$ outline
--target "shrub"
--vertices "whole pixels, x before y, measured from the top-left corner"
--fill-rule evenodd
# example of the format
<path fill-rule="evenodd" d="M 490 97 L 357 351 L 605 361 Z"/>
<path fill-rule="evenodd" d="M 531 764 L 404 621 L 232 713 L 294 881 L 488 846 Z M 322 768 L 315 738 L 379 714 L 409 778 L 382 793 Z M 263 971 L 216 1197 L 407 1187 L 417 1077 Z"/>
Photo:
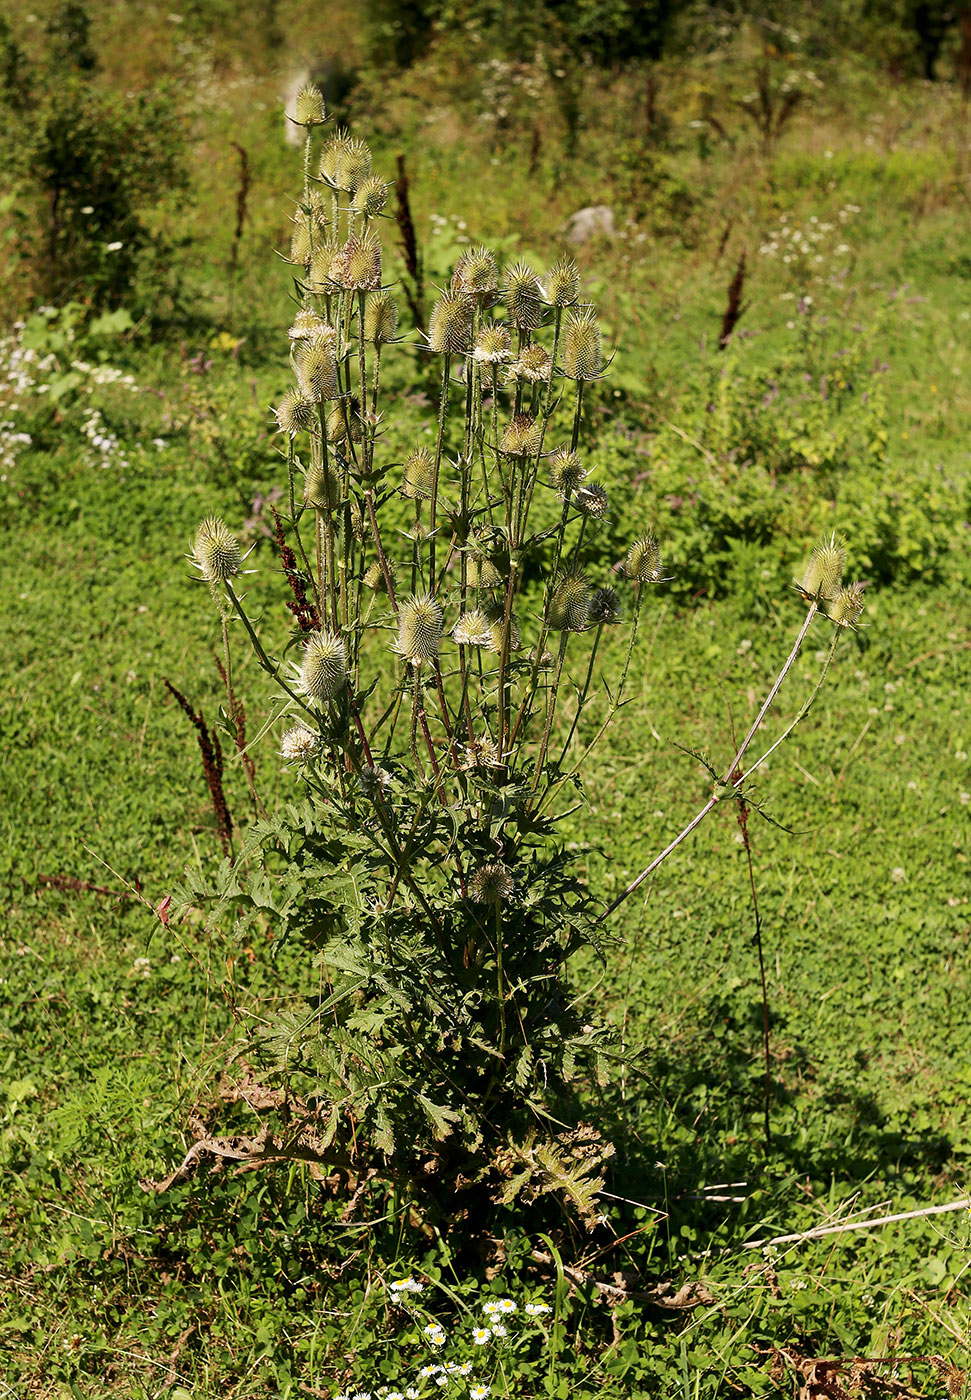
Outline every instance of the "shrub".
<path fill-rule="evenodd" d="M 133 288 L 142 266 L 150 262 L 156 281 L 151 300 L 154 306 L 166 250 L 146 214 L 165 197 L 180 192 L 187 180 L 182 156 L 187 132 L 173 89 L 161 87 L 132 96 L 103 90 L 95 80 L 96 61 L 89 42 L 86 10 L 72 0 L 57 12 L 48 28 L 48 43 L 39 61 L 29 63 L 8 29 L 0 34 L 0 49 L 6 55 L 0 75 L 0 151 L 8 177 L 28 209 L 19 240 L 34 295 L 57 305 L 75 298 L 97 307 L 133 303 Z"/>

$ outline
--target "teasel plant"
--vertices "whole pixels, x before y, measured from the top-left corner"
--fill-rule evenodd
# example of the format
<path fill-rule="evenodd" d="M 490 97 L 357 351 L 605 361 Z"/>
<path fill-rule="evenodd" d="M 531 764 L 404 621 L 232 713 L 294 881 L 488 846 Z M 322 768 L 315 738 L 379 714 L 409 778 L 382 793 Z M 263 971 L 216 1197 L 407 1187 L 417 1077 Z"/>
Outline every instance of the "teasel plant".
<path fill-rule="evenodd" d="M 241 851 L 209 882 L 195 869 L 177 895 L 176 909 L 210 902 L 232 916 L 236 937 L 254 945 L 260 928 L 276 954 L 291 943 L 306 957 L 307 995 L 271 1016 L 253 1010 L 245 1058 L 274 1086 L 276 1113 L 246 1149 L 253 1160 L 301 1160 L 324 1172 L 393 1182 L 442 1212 L 467 1210 L 478 1193 L 506 1202 L 551 1195 L 592 1224 L 612 1146 L 584 1117 L 584 1087 L 604 1078 L 618 1049 L 606 1027 L 592 1023 L 567 966 L 581 948 L 609 958 L 608 917 L 723 798 L 743 792 L 734 776 L 818 614 L 850 628 L 863 608 L 859 590 L 843 586 L 844 546 L 835 539 L 818 548 L 800 586 L 807 618 L 753 728 L 701 814 L 606 910 L 556 831 L 578 797 L 580 773 L 624 704 L 641 622 L 667 577 L 660 543 L 649 534 L 633 540 L 613 570 L 598 567 L 610 496 L 592 469 L 587 408 L 609 366 L 596 309 L 583 298 L 579 268 L 567 257 L 541 273 L 521 259 L 504 268 L 487 246 L 469 246 L 439 291 L 420 344 L 400 333 L 395 288 L 386 281 L 381 236 L 388 189 L 362 140 L 328 126 L 319 92 L 301 93 L 292 118 L 305 130 L 304 182 L 287 251 L 296 297 L 287 343 L 293 383 L 274 410 L 287 485 L 281 529 L 297 625 L 283 649 L 271 645 L 243 582 L 241 548 L 222 521 L 204 521 L 191 554 L 222 616 L 227 674 L 231 675 L 231 644 L 249 646 L 275 690 L 270 723 L 297 793 L 284 807 L 256 820 Z M 433 433 L 400 452 L 401 429 L 384 415 L 381 371 L 389 354 L 432 356 L 440 389 Z M 602 673 L 605 655 L 624 657 L 612 682 Z M 626 648 L 605 648 L 605 637 L 626 628 Z"/>

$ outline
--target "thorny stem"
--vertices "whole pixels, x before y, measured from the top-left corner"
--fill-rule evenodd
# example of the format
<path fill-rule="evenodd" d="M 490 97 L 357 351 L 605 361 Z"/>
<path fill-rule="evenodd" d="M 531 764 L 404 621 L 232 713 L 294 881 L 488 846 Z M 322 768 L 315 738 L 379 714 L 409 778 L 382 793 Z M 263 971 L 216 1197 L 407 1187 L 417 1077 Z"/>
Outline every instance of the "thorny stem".
<path fill-rule="evenodd" d="M 243 760 L 242 766 L 254 805 L 258 815 L 265 819 L 267 814 L 256 788 L 252 768 L 252 760 L 246 755 L 241 728 L 239 711 L 233 688 L 231 654 L 228 625 L 228 616 L 222 607 L 220 611 L 222 632 L 225 678 L 227 697 L 227 714 L 233 729 L 237 753 Z"/>
<path fill-rule="evenodd" d="M 818 600 L 812 600 L 807 615 L 790 653 L 749 731 L 728 767 L 720 787 L 726 787 L 731 784 L 733 776 L 794 662 L 818 610 Z M 596 922 L 602 923 L 626 900 L 695 829 L 720 800 L 718 789 L 689 823 L 674 839 L 611 903 Z"/>
<path fill-rule="evenodd" d="M 556 707 L 556 701 L 568 642 L 569 632 L 563 631 L 561 636 L 554 677 L 547 695 L 547 709 L 545 729 L 537 758 L 533 780 L 531 786 L 531 792 L 535 793 L 545 761 Z"/>
<path fill-rule="evenodd" d="M 561 770 L 576 731 L 581 714 L 586 705 L 587 697 L 593 674 L 595 661 L 605 623 L 598 624 L 592 647 L 587 671 L 569 733 L 565 742 L 559 759 L 556 765 L 557 770 Z"/>
<path fill-rule="evenodd" d="M 443 442 L 448 405 L 450 380 L 450 354 L 446 351 L 443 357 L 443 365 L 436 446 L 433 468 L 432 488 L 429 509 L 429 587 L 435 589 L 435 577 L 436 541 L 435 536 L 439 477 Z"/>

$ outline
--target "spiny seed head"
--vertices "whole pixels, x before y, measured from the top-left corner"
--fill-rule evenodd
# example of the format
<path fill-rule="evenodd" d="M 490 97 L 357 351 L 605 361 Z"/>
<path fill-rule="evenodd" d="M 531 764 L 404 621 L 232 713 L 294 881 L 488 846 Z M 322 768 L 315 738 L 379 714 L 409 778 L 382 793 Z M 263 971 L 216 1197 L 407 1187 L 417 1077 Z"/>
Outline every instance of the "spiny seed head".
<path fill-rule="evenodd" d="M 463 767 L 467 769 L 486 768 L 498 766 L 498 751 L 496 743 L 487 736 L 473 736 L 464 750 Z"/>
<path fill-rule="evenodd" d="M 421 664 L 435 659 L 439 653 L 443 627 L 443 613 L 440 603 L 428 593 L 411 598 L 399 611 L 399 631 L 395 650 L 414 664 Z"/>
<path fill-rule="evenodd" d="M 588 608 L 588 618 L 591 625 L 611 625 L 620 621 L 621 603 L 620 597 L 616 590 L 608 586 L 597 588 L 593 594 Z"/>
<path fill-rule="evenodd" d="M 333 240 L 321 239 L 320 243 L 315 243 L 309 265 L 308 283 L 311 291 L 325 294 L 333 292 L 343 269 L 343 245 Z"/>
<path fill-rule="evenodd" d="M 212 583 L 229 579 L 240 575 L 241 551 L 239 542 L 222 520 L 215 517 L 207 517 L 198 528 L 194 541 L 192 559 L 206 581 Z"/>
<path fill-rule="evenodd" d="M 371 801 L 380 801 L 391 786 L 391 774 L 385 769 L 369 765 L 361 767 L 358 779 L 361 788 L 365 796 Z"/>
<path fill-rule="evenodd" d="M 341 144 L 337 152 L 334 167 L 333 182 L 340 188 L 353 196 L 371 175 L 372 159 L 370 150 L 364 141 L 348 137 Z"/>
<path fill-rule="evenodd" d="M 294 120 L 296 124 L 307 128 L 311 128 L 322 124 L 327 120 L 323 96 L 319 87 L 313 83 L 309 83 L 300 88 L 296 98 Z"/>
<path fill-rule="evenodd" d="M 457 645 L 478 648 L 491 648 L 493 640 L 493 626 L 481 610 L 476 609 L 463 613 L 453 627 L 451 636 Z"/>
<path fill-rule="evenodd" d="M 349 424 L 351 442 L 357 443 L 361 441 L 360 403 L 356 397 L 352 396 L 343 404 L 336 404 L 327 414 L 327 436 L 330 443 L 339 446 L 347 442 Z"/>
<path fill-rule="evenodd" d="M 630 546 L 625 563 L 624 572 L 629 579 L 641 582 L 658 582 L 662 575 L 662 559 L 659 544 L 652 535 L 647 535 Z"/>
<path fill-rule="evenodd" d="M 488 556 L 476 553 L 469 553 L 467 563 L 467 579 L 470 587 L 482 589 L 489 589 L 499 586 L 503 581 L 501 574 L 494 563 Z"/>
<path fill-rule="evenodd" d="M 355 211 L 364 215 L 369 218 L 374 217 L 382 212 L 386 205 L 388 197 L 388 186 L 378 177 L 370 176 L 357 187 L 353 201 L 353 207 Z"/>
<path fill-rule="evenodd" d="M 297 763 L 307 762 L 314 757 L 319 746 L 319 737 L 306 724 L 297 724 L 284 732 L 281 738 L 281 755 L 286 762 Z"/>
<path fill-rule="evenodd" d="M 310 308 L 303 308 L 298 311 L 288 332 L 288 338 L 291 343 L 310 341 L 325 333 L 329 328 L 323 318 Z"/>
<path fill-rule="evenodd" d="M 451 354 L 466 353 L 471 349 L 472 322 L 474 303 L 464 292 L 448 289 L 441 294 L 431 312 L 427 336 L 429 347 L 432 351 Z"/>
<path fill-rule="evenodd" d="M 345 687 L 347 680 L 347 655 L 343 639 L 328 631 L 314 631 L 307 639 L 300 671 L 299 682 L 302 693 L 320 702 L 334 701 Z"/>
<path fill-rule="evenodd" d="M 466 250 L 460 258 L 452 274 L 451 285 L 453 289 L 473 297 L 481 305 L 492 298 L 498 290 L 499 284 L 498 269 L 494 253 L 486 247 L 480 245 Z"/>
<path fill-rule="evenodd" d="M 364 585 L 378 593 L 387 593 L 387 587 L 385 577 L 379 561 L 374 561 L 369 565 L 364 574 L 363 579 Z M 393 588 L 397 581 L 397 569 L 393 560 L 387 558 L 386 563 Z"/>
<path fill-rule="evenodd" d="M 525 261 L 519 261 L 507 270 L 503 280 L 503 296 L 510 321 L 520 329 L 534 330 L 542 323 L 544 316 L 541 287 L 535 271 Z"/>
<path fill-rule="evenodd" d="M 592 482 L 582 487 L 576 494 L 575 504 L 582 513 L 592 519 L 602 518 L 606 512 L 608 504 L 608 493 L 601 483 Z"/>
<path fill-rule="evenodd" d="M 581 572 L 568 571 L 560 574 L 555 584 L 549 606 L 548 625 L 551 631 L 583 632 L 587 629 L 591 592 L 589 583 Z"/>
<path fill-rule="evenodd" d="M 821 540 L 813 550 L 809 562 L 802 579 L 797 585 L 808 598 L 820 597 L 825 600 L 833 600 L 840 590 L 843 570 L 846 564 L 846 549 L 844 539 L 833 533 L 829 537 Z"/>
<path fill-rule="evenodd" d="M 405 498 L 420 500 L 430 499 L 434 489 L 434 460 L 427 448 L 420 446 L 413 450 L 404 463 L 401 493 Z"/>
<path fill-rule="evenodd" d="M 840 626 L 854 628 L 864 609 L 864 599 L 863 595 L 865 584 L 855 583 L 840 589 L 835 598 L 828 605 L 826 609 L 827 616 Z"/>
<path fill-rule="evenodd" d="M 314 244 L 306 216 L 301 209 L 294 216 L 290 247 L 290 261 L 295 264 L 307 266 L 310 261 Z"/>
<path fill-rule="evenodd" d="M 398 309 L 390 293 L 383 291 L 376 291 L 369 295 L 365 306 L 364 341 L 374 344 L 386 344 L 394 339 L 398 326 Z"/>
<path fill-rule="evenodd" d="M 319 170 L 320 177 L 334 184 L 340 154 L 352 139 L 348 131 L 344 128 L 338 128 L 322 148 L 320 157 Z"/>
<path fill-rule="evenodd" d="M 476 902 L 494 906 L 508 901 L 515 893 L 515 880 L 506 866 L 500 863 L 489 863 L 474 871 L 469 882 L 469 895 Z"/>
<path fill-rule="evenodd" d="M 542 425 L 528 414 L 517 414 L 504 429 L 501 441 L 501 452 L 513 457 L 525 457 L 536 456 L 540 451 L 542 443 Z"/>
<path fill-rule="evenodd" d="M 473 352 L 473 359 L 482 364 L 502 364 L 511 360 L 511 340 L 508 328 L 504 323 L 489 322 L 480 329 Z"/>
<path fill-rule="evenodd" d="M 339 283 L 345 290 L 360 291 L 369 291 L 381 289 L 381 245 L 377 239 L 369 235 L 364 238 L 351 237 L 344 246 L 341 257 Z"/>
<path fill-rule="evenodd" d="M 336 468 L 332 468 L 326 475 L 321 465 L 315 465 L 310 467 L 306 473 L 303 498 L 307 506 L 318 511 L 333 511 L 339 502 Z"/>
<path fill-rule="evenodd" d="M 280 431 L 292 438 L 302 431 L 307 431 L 312 427 L 315 416 L 314 403 L 295 388 L 290 388 L 274 412 Z"/>
<path fill-rule="evenodd" d="M 298 385 L 303 397 L 315 403 L 319 403 L 336 398 L 339 393 L 336 358 L 332 344 L 324 337 L 302 345 L 297 360 L 297 373 Z"/>
<path fill-rule="evenodd" d="M 592 380 L 600 375 L 603 365 L 602 333 L 595 314 L 590 307 L 579 311 L 571 311 L 567 316 L 562 339 L 562 362 L 565 375 L 569 378 L 580 381 Z"/>
<path fill-rule="evenodd" d="M 501 653 L 502 647 L 505 611 L 504 602 L 500 597 L 484 604 L 483 611 L 493 630 L 493 637 L 491 649 L 497 653 Z M 522 648 L 521 632 L 517 615 L 511 611 L 509 629 L 509 650 L 514 653 Z"/>
<path fill-rule="evenodd" d="M 533 343 L 523 348 L 518 360 L 509 367 L 508 374 L 511 379 L 532 383 L 548 382 L 551 376 L 552 364 L 549 353 L 541 344 Z"/>
<path fill-rule="evenodd" d="M 360 503 L 356 497 L 352 496 L 349 503 L 349 509 L 351 529 L 354 538 L 360 542 L 364 541 L 366 532 L 365 523 L 366 518 Z M 396 578 L 393 562 L 389 560 L 388 564 L 393 586 Z"/>
<path fill-rule="evenodd" d="M 566 449 L 560 449 L 552 455 L 549 462 L 550 484 L 560 495 L 562 499 L 567 500 L 586 478 L 586 472 L 577 453 Z"/>
<path fill-rule="evenodd" d="M 562 258 L 555 263 L 546 277 L 543 289 L 547 302 L 554 307 L 564 308 L 575 304 L 579 296 L 580 282 L 580 271 L 575 261 L 571 258 Z"/>

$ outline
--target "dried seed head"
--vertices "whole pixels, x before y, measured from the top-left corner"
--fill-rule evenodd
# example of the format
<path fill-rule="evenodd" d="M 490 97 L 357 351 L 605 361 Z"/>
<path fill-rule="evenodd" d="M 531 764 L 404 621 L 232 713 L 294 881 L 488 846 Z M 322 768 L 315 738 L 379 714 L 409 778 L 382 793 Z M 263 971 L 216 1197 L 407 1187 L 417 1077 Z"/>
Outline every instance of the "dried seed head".
<path fill-rule="evenodd" d="M 381 245 L 377 239 L 369 235 L 362 239 L 351 237 L 344 246 L 340 260 L 339 275 L 336 279 L 344 289 L 355 291 L 369 291 L 381 289 Z"/>
<path fill-rule="evenodd" d="M 551 631 L 583 632 L 587 629 L 591 592 L 589 583 L 582 573 L 570 571 L 560 574 L 554 586 L 548 613 L 548 626 Z"/>
<path fill-rule="evenodd" d="M 634 543 L 630 548 L 625 563 L 624 572 L 628 578 L 642 582 L 657 582 L 661 579 L 662 569 L 662 560 L 660 548 L 653 536 L 647 535 Z"/>
<path fill-rule="evenodd" d="M 323 146 L 320 157 L 319 170 L 320 177 L 335 184 L 338 162 L 342 152 L 352 141 L 349 132 L 344 128 L 338 128 L 327 142 Z"/>
<path fill-rule="evenodd" d="M 374 217 L 382 212 L 386 206 L 388 195 L 388 186 L 376 176 L 370 176 L 358 186 L 354 195 L 353 206 L 355 211 L 364 215 L 369 218 Z"/>
<path fill-rule="evenodd" d="M 549 352 L 538 343 L 533 343 L 523 348 L 518 360 L 510 366 L 507 372 L 510 379 L 533 383 L 548 382 L 551 376 L 552 364 Z"/>
<path fill-rule="evenodd" d="M 473 297 L 481 305 L 492 298 L 498 290 L 499 284 L 498 269 L 494 253 L 482 245 L 465 250 L 453 272 L 451 282 L 452 289 Z"/>
<path fill-rule="evenodd" d="M 374 344 L 386 344 L 394 339 L 398 326 L 398 309 L 390 293 L 383 291 L 376 291 L 368 296 L 365 309 L 364 330 L 364 341 Z"/>
<path fill-rule="evenodd" d="M 503 281 L 503 295 L 510 321 L 519 328 L 530 330 L 537 328 L 543 322 L 544 310 L 541 285 L 533 269 L 523 261 L 519 261 L 512 268 L 507 269 Z"/>
<path fill-rule="evenodd" d="M 562 339 L 562 357 L 563 371 L 568 378 L 580 381 L 592 380 L 600 375 L 603 365 L 602 333 L 595 314 L 591 308 L 568 313 Z"/>
<path fill-rule="evenodd" d="M 864 599 L 863 595 L 865 584 L 855 583 L 840 589 L 835 598 L 829 604 L 826 609 L 827 616 L 840 626 L 854 628 L 864 609 Z"/>
<path fill-rule="evenodd" d="M 620 622 L 621 604 L 620 597 L 616 590 L 608 586 L 597 588 L 593 594 L 588 608 L 588 620 L 591 625 L 611 625 Z"/>
<path fill-rule="evenodd" d="M 328 441 L 336 446 L 346 444 L 348 437 L 348 424 L 350 429 L 350 438 L 353 443 L 361 442 L 360 404 L 356 397 L 352 396 L 344 403 L 335 405 L 327 414 L 327 433 Z"/>
<path fill-rule="evenodd" d="M 343 245 L 336 242 L 322 239 L 320 243 L 315 243 L 309 265 L 308 283 L 311 291 L 325 294 L 333 292 L 343 269 Z"/>
<path fill-rule="evenodd" d="M 327 474 L 320 465 L 314 465 L 307 470 L 304 487 L 303 498 L 307 506 L 317 511 L 333 511 L 339 503 L 339 495 L 336 469 L 332 468 Z"/>
<path fill-rule="evenodd" d="M 502 863 L 489 863 L 474 871 L 468 885 L 470 897 L 476 902 L 495 906 L 508 901 L 515 893 L 515 881 L 509 870 Z"/>
<path fill-rule="evenodd" d="M 348 137 L 339 144 L 334 164 L 333 183 L 353 196 L 371 175 L 372 159 L 371 153 L 365 141 Z"/>
<path fill-rule="evenodd" d="M 401 609 L 399 615 L 399 631 L 395 649 L 401 655 L 414 664 L 421 664 L 435 659 L 439 653 L 443 627 L 443 613 L 440 603 L 428 593 L 410 599 Z"/>
<path fill-rule="evenodd" d="M 317 631 L 310 634 L 305 644 L 302 664 L 300 668 L 299 683 L 302 693 L 320 702 L 334 701 L 345 687 L 347 680 L 347 658 L 345 645 L 342 638 L 328 631 Z"/>
<path fill-rule="evenodd" d="M 311 128 L 322 124 L 327 120 L 323 96 L 319 87 L 313 83 L 309 83 L 300 88 L 296 98 L 294 120 L 296 124 L 307 128 Z"/>
<path fill-rule="evenodd" d="M 502 453 L 514 457 L 528 457 L 535 456 L 540 452 L 542 444 L 542 425 L 528 414 L 517 414 L 504 429 L 500 445 Z"/>
<path fill-rule="evenodd" d="M 549 464 L 550 476 L 550 484 L 560 495 L 562 499 L 567 500 L 586 478 L 586 472 L 577 453 L 566 449 L 560 449 L 551 456 Z"/>
<path fill-rule="evenodd" d="M 796 584 L 807 598 L 835 599 L 841 587 L 842 575 L 846 562 L 845 540 L 834 533 L 828 538 L 822 539 L 813 550 L 803 578 Z"/>
<path fill-rule="evenodd" d="M 315 416 L 314 403 L 302 395 L 298 389 L 290 388 L 274 412 L 280 431 L 292 438 L 302 431 L 307 431 L 312 427 Z"/>
<path fill-rule="evenodd" d="M 473 359 L 482 364 L 506 364 L 511 358 L 511 340 L 508 328 L 505 324 L 497 322 L 489 322 L 480 329 L 473 352 Z"/>
<path fill-rule="evenodd" d="M 481 589 L 489 589 L 499 586 L 503 581 L 501 574 L 494 563 L 488 556 L 476 553 L 470 553 L 467 557 L 467 580 L 470 587 Z"/>
<path fill-rule="evenodd" d="M 387 586 L 384 574 L 379 561 L 374 561 L 369 565 L 364 574 L 363 579 L 364 585 L 378 593 L 387 593 Z M 387 558 L 386 563 L 391 580 L 392 588 L 397 584 L 397 568 L 393 560 Z"/>
<path fill-rule="evenodd" d="M 500 654 L 502 647 L 505 612 L 504 601 L 500 599 L 494 599 L 484 604 L 482 609 L 493 630 L 493 639 L 490 649 Z M 517 652 L 522 648 L 521 632 L 517 615 L 513 611 L 510 615 L 509 634 L 509 652 Z"/>
<path fill-rule="evenodd" d="M 404 463 L 401 493 L 405 498 L 420 500 L 430 499 L 434 489 L 434 460 L 427 448 L 421 446 L 414 449 Z"/>
<path fill-rule="evenodd" d="M 493 640 L 493 626 L 481 610 L 476 609 L 463 613 L 455 624 L 452 630 L 452 638 L 457 645 L 478 648 L 491 648 Z"/>
<path fill-rule="evenodd" d="M 593 519 L 602 518 L 606 512 L 608 504 L 608 493 L 601 483 L 592 482 L 578 489 L 574 503 L 583 514 Z"/>
<path fill-rule="evenodd" d="M 295 264 L 307 266 L 310 262 L 315 241 L 311 237 L 310 227 L 306 216 L 302 210 L 298 210 L 293 220 L 290 248 L 290 261 Z"/>
<path fill-rule="evenodd" d="M 199 569 L 203 578 L 210 583 L 226 580 L 240 575 L 241 551 L 239 542 L 222 520 L 215 517 L 207 517 L 198 528 L 193 545 L 192 561 Z"/>
<path fill-rule="evenodd" d="M 304 724 L 297 724 L 284 732 L 281 738 L 281 755 L 285 761 L 293 763 L 304 763 L 309 761 L 315 756 L 319 746 L 319 737 Z"/>
<path fill-rule="evenodd" d="M 324 335 L 330 329 L 322 317 L 316 312 L 309 308 L 303 308 L 298 311 L 288 332 L 288 337 L 291 344 L 314 340 L 319 336 Z"/>
<path fill-rule="evenodd" d="M 429 348 L 434 351 L 447 354 L 467 353 L 471 348 L 472 321 L 474 302 L 463 292 L 450 289 L 443 292 L 435 304 L 430 315 L 427 337 Z"/>
<path fill-rule="evenodd" d="M 579 296 L 580 280 L 580 270 L 572 258 L 562 258 L 556 262 L 547 275 L 543 288 L 546 300 L 551 306 L 562 308 L 575 304 Z"/>
<path fill-rule="evenodd" d="M 298 384 L 303 397 L 317 403 L 336 398 L 339 393 L 336 352 L 336 334 L 328 326 L 325 332 L 319 334 L 312 340 L 301 343 L 296 359 L 296 369 Z"/>
<path fill-rule="evenodd" d="M 473 736 L 464 751 L 463 766 L 468 769 L 483 768 L 490 768 L 498 765 L 498 751 L 496 743 L 486 736 Z"/>

